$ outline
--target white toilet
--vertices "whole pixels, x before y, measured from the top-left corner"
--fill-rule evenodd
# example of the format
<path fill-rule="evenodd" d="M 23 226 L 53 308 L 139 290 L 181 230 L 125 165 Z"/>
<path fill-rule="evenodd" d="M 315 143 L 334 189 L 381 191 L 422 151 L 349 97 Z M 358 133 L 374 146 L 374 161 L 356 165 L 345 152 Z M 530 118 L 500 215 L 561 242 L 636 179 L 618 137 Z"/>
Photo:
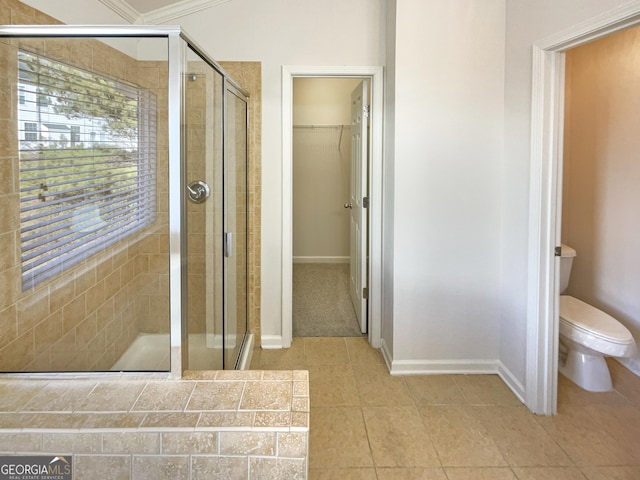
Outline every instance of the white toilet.
<path fill-rule="evenodd" d="M 635 355 L 636 345 L 633 336 L 627 328 L 614 318 L 602 311 L 571 296 L 562 294 L 568 287 L 572 264 L 577 251 L 563 244 L 561 250 L 560 281 L 560 347 L 559 372 L 584 389 L 595 392 L 611 391 L 613 389 L 610 373 L 604 357 L 625 357 Z"/>

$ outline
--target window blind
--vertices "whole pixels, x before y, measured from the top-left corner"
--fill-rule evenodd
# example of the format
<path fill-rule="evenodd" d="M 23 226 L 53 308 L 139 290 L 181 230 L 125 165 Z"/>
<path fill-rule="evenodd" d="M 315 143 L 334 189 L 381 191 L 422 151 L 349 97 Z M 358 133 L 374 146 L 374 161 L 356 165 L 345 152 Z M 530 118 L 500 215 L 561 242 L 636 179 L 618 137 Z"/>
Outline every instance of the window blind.
<path fill-rule="evenodd" d="M 154 94 L 145 89 L 21 50 L 18 56 L 20 99 L 18 103 L 20 186 L 20 211 L 23 290 L 31 288 L 148 225 L 156 219 L 156 100 Z"/>

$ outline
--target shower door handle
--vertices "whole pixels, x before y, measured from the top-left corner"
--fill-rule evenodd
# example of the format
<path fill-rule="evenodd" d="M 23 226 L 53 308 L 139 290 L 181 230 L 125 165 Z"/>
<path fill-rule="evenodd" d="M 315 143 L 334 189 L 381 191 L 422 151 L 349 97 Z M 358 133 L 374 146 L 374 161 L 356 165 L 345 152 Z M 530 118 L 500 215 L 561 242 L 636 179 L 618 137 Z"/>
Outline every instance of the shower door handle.
<path fill-rule="evenodd" d="M 232 232 L 225 232 L 224 235 L 224 256 L 227 257 L 231 257 L 233 252 L 233 236 Z"/>
<path fill-rule="evenodd" d="M 201 180 L 196 180 L 187 185 L 188 194 L 188 198 L 192 203 L 200 204 L 204 202 L 210 195 L 210 188 L 207 183 Z"/>

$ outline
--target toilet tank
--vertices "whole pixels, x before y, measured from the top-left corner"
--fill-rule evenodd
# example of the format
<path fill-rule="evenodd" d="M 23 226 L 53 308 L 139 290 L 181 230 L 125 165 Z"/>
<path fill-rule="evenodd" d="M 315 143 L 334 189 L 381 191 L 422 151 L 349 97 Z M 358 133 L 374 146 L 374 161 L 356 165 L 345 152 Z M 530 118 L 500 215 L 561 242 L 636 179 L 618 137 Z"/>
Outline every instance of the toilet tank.
<path fill-rule="evenodd" d="M 561 244 L 560 273 L 560 294 L 564 293 L 564 292 L 568 287 L 572 266 L 573 260 L 576 255 L 576 251 L 572 248 L 564 244 Z"/>

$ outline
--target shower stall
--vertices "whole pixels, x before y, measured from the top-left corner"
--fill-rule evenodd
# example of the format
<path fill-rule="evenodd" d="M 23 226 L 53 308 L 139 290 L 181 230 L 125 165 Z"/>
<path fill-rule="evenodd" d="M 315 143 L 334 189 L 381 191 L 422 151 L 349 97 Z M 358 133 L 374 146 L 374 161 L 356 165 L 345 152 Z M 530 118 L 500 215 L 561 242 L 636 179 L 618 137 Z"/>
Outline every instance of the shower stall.
<path fill-rule="evenodd" d="M 181 377 L 183 370 L 242 369 L 250 357 L 252 336 L 248 334 L 247 281 L 248 216 L 247 163 L 248 94 L 178 27 L 152 26 L 53 26 L 0 26 L 0 372 L 89 372 L 132 371 L 169 372 L 170 377 Z"/>

